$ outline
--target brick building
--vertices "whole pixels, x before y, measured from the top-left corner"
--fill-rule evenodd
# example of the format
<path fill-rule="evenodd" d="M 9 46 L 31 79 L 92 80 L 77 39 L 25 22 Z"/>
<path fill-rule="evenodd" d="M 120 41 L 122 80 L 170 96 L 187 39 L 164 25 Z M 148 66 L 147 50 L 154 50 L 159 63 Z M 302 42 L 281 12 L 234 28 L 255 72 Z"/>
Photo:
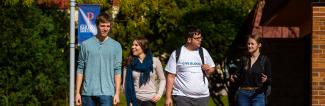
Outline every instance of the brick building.
<path fill-rule="evenodd" d="M 272 91 L 269 103 L 270 106 L 306 106 L 310 105 L 317 106 L 325 105 L 325 5 L 319 1 L 299 0 L 257 0 L 257 3 L 250 13 L 242 32 L 240 32 L 235 40 L 234 47 L 236 50 L 230 52 L 231 55 L 235 57 L 239 55 L 245 49 L 246 43 L 246 35 L 251 34 L 258 34 L 262 36 L 263 40 L 262 48 L 261 52 L 270 58 L 272 66 Z"/>
<path fill-rule="evenodd" d="M 315 106 L 325 106 L 325 1 L 323 0 L 315 0 L 312 5 L 312 24 L 313 22 L 312 29 L 312 77 L 312 105 Z"/>

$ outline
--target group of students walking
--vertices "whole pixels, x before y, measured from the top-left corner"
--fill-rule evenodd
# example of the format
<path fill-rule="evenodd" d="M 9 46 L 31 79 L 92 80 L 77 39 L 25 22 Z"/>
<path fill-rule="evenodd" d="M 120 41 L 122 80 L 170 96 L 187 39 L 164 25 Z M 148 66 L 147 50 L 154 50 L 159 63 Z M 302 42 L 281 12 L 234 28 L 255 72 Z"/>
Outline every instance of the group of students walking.
<path fill-rule="evenodd" d="M 110 106 L 117 105 L 120 101 L 120 93 L 121 87 L 125 95 L 127 106 L 156 106 L 156 104 L 161 98 L 166 90 L 164 106 L 208 106 L 210 92 L 209 92 L 207 75 L 215 73 L 215 65 L 209 53 L 205 48 L 201 47 L 202 37 L 200 29 L 193 27 L 189 27 L 186 33 L 185 44 L 179 48 L 172 52 L 164 70 L 158 57 L 154 57 L 149 46 L 149 42 L 146 38 L 140 37 L 133 40 L 129 55 L 122 66 L 122 49 L 120 43 L 110 37 L 108 34 L 111 28 L 112 22 L 111 16 L 106 13 L 100 13 L 96 19 L 96 25 L 98 29 L 98 34 L 81 43 L 78 62 L 76 82 L 75 101 L 76 105 L 91 106 L 101 105 L 102 106 Z M 248 51 L 250 55 L 245 58 L 248 61 L 243 61 L 240 67 L 231 77 L 231 81 L 236 81 L 241 83 L 239 90 L 238 100 L 238 105 L 243 106 L 265 106 L 263 92 L 256 92 L 266 84 L 270 84 L 271 80 L 270 65 L 268 58 L 262 60 L 266 62 L 265 69 L 257 64 L 261 56 L 259 50 L 261 43 L 258 36 L 250 36 L 248 40 Z"/>

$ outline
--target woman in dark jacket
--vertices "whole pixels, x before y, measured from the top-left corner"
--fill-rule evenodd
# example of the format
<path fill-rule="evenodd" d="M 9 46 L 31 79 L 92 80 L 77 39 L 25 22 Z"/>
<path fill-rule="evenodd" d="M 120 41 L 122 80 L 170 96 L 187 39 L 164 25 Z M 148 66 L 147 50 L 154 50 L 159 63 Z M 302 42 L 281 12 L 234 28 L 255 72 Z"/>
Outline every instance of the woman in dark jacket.
<path fill-rule="evenodd" d="M 238 71 L 233 75 L 231 75 L 231 81 L 239 81 L 239 89 L 237 97 L 237 101 L 239 106 L 265 106 L 266 91 L 269 89 L 271 82 L 271 67 L 269 59 L 265 56 L 260 53 L 260 48 L 262 45 L 260 36 L 254 35 L 250 35 L 248 38 L 247 45 L 248 55 L 241 58 L 241 61 L 239 65 Z"/>

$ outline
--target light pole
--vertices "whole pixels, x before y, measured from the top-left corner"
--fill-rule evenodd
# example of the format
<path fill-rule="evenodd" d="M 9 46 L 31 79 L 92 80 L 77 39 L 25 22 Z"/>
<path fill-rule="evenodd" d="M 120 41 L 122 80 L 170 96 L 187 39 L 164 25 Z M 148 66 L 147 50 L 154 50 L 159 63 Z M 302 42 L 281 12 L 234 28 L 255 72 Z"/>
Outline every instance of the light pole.
<path fill-rule="evenodd" d="M 69 106 L 74 106 L 74 93 L 75 77 L 75 24 L 74 20 L 75 14 L 75 0 L 70 0 L 70 44 L 69 42 L 70 48 L 70 79 L 69 83 L 70 81 L 69 90 Z"/>

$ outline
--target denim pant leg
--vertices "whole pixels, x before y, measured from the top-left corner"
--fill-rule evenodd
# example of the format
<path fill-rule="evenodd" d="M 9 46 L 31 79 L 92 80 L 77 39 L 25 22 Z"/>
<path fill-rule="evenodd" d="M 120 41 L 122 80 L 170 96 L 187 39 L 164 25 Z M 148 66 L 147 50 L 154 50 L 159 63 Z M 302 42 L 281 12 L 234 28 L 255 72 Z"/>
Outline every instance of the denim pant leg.
<path fill-rule="evenodd" d="M 112 106 L 113 104 L 113 97 L 112 96 L 102 95 L 101 96 L 97 96 L 98 100 L 100 106 Z"/>
<path fill-rule="evenodd" d="M 238 102 L 238 105 L 241 106 L 265 106 L 265 97 L 264 93 L 257 94 L 254 98 L 251 98 L 249 97 L 255 93 L 255 90 L 244 90 L 240 89 L 239 91 L 238 100 L 237 98 Z"/>
<path fill-rule="evenodd" d="M 256 97 L 252 99 L 252 106 L 265 106 L 265 94 L 263 93 L 259 93 L 261 94 L 256 95 Z"/>
<path fill-rule="evenodd" d="M 113 102 L 112 104 L 112 96 L 102 95 L 100 96 L 82 96 L 82 102 L 83 106 L 96 106 L 96 104 L 100 105 L 101 106 L 112 106 Z"/>
<path fill-rule="evenodd" d="M 94 99 L 94 97 L 92 96 L 86 96 L 82 95 L 82 106 L 96 106 Z"/>
<path fill-rule="evenodd" d="M 238 105 L 239 106 L 250 106 L 250 103 L 249 96 L 253 94 L 253 91 L 245 90 L 243 90 L 239 89 L 239 93 L 237 97 Z"/>

